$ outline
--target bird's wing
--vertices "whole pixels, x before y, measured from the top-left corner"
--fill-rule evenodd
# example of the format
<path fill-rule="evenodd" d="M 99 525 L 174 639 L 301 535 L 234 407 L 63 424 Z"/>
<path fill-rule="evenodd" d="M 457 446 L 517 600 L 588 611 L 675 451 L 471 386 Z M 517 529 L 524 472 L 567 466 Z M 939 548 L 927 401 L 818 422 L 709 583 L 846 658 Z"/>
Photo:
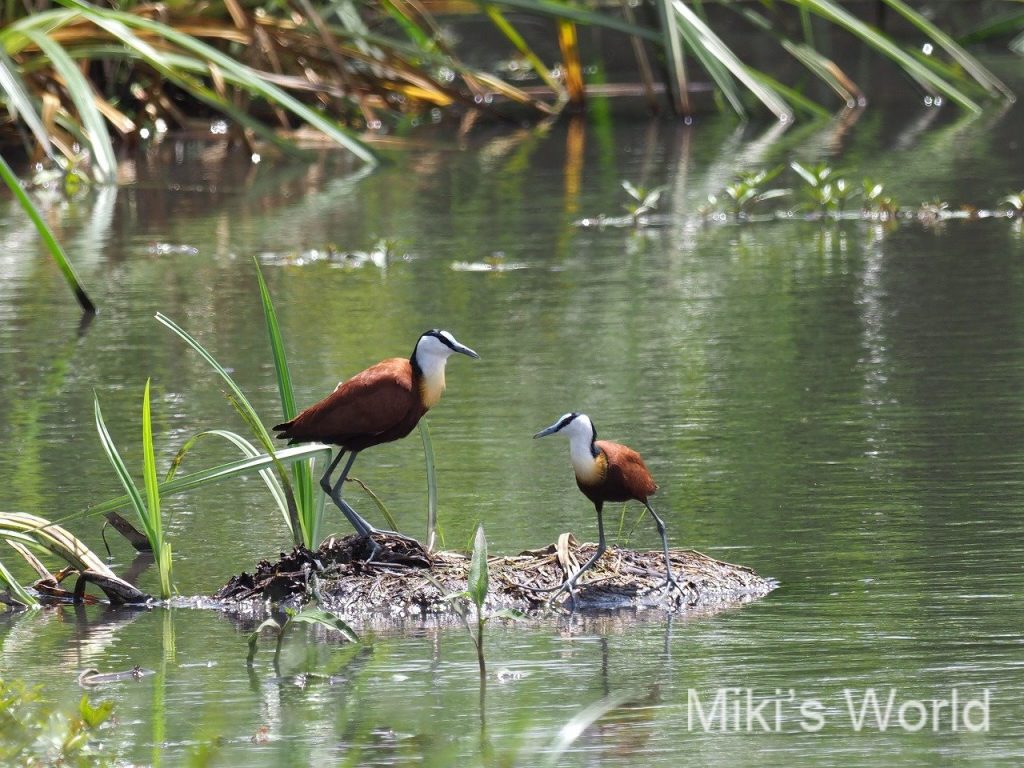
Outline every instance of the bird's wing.
<path fill-rule="evenodd" d="M 374 365 L 341 384 L 330 395 L 306 409 L 295 418 L 282 436 L 301 441 L 318 440 L 341 443 L 345 438 L 373 435 L 386 431 L 402 421 L 416 402 L 419 394 L 414 392 L 409 361 L 401 358 L 394 358 Z"/>
<path fill-rule="evenodd" d="M 597 445 L 607 456 L 609 465 L 607 482 L 614 482 L 636 498 L 642 499 L 654 494 L 658 488 L 639 453 L 625 445 L 608 441 L 597 441 Z"/>

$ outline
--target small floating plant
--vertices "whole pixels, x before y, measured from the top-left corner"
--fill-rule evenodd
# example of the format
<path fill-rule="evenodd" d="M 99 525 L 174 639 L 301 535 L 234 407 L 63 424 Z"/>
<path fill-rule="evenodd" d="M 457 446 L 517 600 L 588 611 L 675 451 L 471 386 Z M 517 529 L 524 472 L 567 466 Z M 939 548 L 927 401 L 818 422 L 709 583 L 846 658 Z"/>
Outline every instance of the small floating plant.
<path fill-rule="evenodd" d="M 788 169 L 782 166 L 741 172 L 720 191 L 709 195 L 696 209 L 694 220 L 702 224 L 747 223 L 784 220 L 827 221 L 914 221 L 928 225 L 950 220 L 1006 219 L 1024 220 L 1024 190 L 1003 196 L 989 208 L 966 204 L 955 208 L 944 200 L 927 200 L 912 206 L 901 206 L 887 191 L 884 183 L 865 177 L 858 183 L 824 163 L 808 165 L 793 160 L 788 167 L 797 182 L 791 187 L 772 184 Z M 576 226 L 584 228 L 654 228 L 679 223 L 671 215 L 654 213 L 660 196 L 660 190 L 653 204 L 625 204 L 629 215 L 588 217 L 576 221 Z M 638 187 L 623 181 L 623 186 L 634 203 L 638 200 Z M 791 206 L 771 208 L 767 202 L 790 199 Z"/>

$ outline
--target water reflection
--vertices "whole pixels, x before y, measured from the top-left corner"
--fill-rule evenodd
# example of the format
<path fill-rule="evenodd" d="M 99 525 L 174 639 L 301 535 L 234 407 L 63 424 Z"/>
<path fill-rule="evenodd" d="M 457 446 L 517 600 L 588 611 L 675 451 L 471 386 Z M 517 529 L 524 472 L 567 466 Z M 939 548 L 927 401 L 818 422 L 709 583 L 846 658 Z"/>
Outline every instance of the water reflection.
<path fill-rule="evenodd" d="M 445 546 L 464 547 L 481 519 L 494 552 L 513 552 L 592 528 L 592 513 L 568 470 L 532 444 L 535 425 L 571 407 L 593 413 L 607 436 L 638 447 L 662 486 L 657 500 L 676 546 L 692 546 L 779 578 L 783 586 L 765 600 L 711 617 L 682 621 L 625 613 L 488 627 L 485 699 L 471 641 L 456 627 L 367 628 L 360 647 L 305 628 L 290 637 L 276 670 L 267 638 L 251 671 L 243 663 L 251 624 L 185 608 L 121 614 L 95 608 L 0 616 L 0 674 L 43 682 L 53 698 L 78 699 L 77 674 L 88 665 L 107 671 L 142 665 L 158 674 L 116 687 L 120 748 L 128 761 L 175 764 L 207 746 L 224 762 L 258 765 L 536 763 L 576 713 L 607 695 L 627 691 L 631 701 L 585 733 L 565 763 L 704 765 L 713 762 L 821 764 L 823 751 L 847 761 L 924 764 L 1006 759 L 1024 735 L 1017 716 L 1024 689 L 1019 615 L 1024 414 L 1019 392 L 1024 360 L 1024 240 L 1006 221 L 952 221 L 942 230 L 902 224 L 780 222 L 704 227 L 695 208 L 743 167 L 777 164 L 797 154 L 882 180 L 903 203 L 940 198 L 984 203 L 1021 185 L 1018 110 L 971 121 L 932 109 L 900 122 L 867 109 L 823 124 L 740 128 L 727 119 L 689 128 L 662 122 L 554 125 L 545 132 L 498 133 L 465 152 L 447 142 L 396 156 L 393 165 L 359 179 L 335 156 L 309 166 L 255 165 L 185 144 L 160 150 L 180 159 L 164 177 L 164 157 L 136 159 L 133 186 L 91 194 L 48 213 L 102 309 L 81 338 L 61 279 L 16 217 L 6 225 L 0 267 L 0 427 L 17 447 L 0 455 L 0 507 L 62 517 L 121 492 L 91 428 L 93 390 L 130 467 L 139 468 L 139 402 L 145 377 L 154 379 L 154 417 L 163 467 L 187 437 L 208 426 L 244 430 L 205 364 L 151 319 L 158 310 L 178 319 L 228 366 L 268 423 L 275 423 L 277 397 L 250 260 L 260 254 L 281 316 L 299 402 L 311 402 L 341 379 L 383 357 L 408 353 L 408 339 L 435 325 L 472 339 L 487 363 L 460 372 L 431 421 Z M 166 500 L 181 593 L 208 593 L 289 539 L 257 478 Z M 985 736 L 926 731 L 855 734 L 843 724 L 843 689 L 896 686 L 920 698 L 992 688 L 993 727 Z M 689 691 L 711 698 L 723 686 L 823 700 L 830 725 L 825 733 L 748 734 L 688 728 Z M 369 454 L 359 476 L 382 495 L 404 529 L 419 533 L 426 501 L 422 456 L 414 440 Z M 573 219 L 620 211 L 623 179 L 649 187 L 665 184 L 664 227 L 644 231 L 574 228 Z M 386 269 L 289 257 L 310 253 L 368 253 L 381 237 L 399 244 Z M 639 510 L 607 510 L 618 545 L 657 548 L 656 534 L 632 523 Z M 236 458 L 212 442 L 187 470 Z M 70 530 L 99 549 L 98 521 L 74 520 Z M 523 269 L 458 269 L 459 264 L 488 264 L 498 255 Z M 115 542 L 113 567 L 124 573 L 134 553 Z M 141 586 L 153 590 L 155 575 L 145 569 Z"/>

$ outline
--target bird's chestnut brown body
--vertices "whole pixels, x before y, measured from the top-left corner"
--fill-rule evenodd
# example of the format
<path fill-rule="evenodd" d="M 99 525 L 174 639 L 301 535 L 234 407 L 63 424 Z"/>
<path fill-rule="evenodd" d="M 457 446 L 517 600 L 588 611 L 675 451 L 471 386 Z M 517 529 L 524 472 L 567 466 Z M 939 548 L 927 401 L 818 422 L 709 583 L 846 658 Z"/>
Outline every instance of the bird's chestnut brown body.
<path fill-rule="evenodd" d="M 646 502 L 649 496 L 654 495 L 658 488 L 639 453 L 629 447 L 609 441 L 599 440 L 593 443 L 593 448 L 598 452 L 594 459 L 594 473 L 589 477 L 583 476 L 577 471 L 576 478 L 578 486 L 583 494 L 593 502 L 623 502 L 631 500 Z"/>
<path fill-rule="evenodd" d="M 340 446 L 348 451 L 360 451 L 372 446 L 396 440 L 408 435 L 429 409 L 424 396 L 425 382 L 410 360 L 405 358 L 390 358 L 371 366 L 339 385 L 330 395 L 305 409 L 289 422 L 275 426 L 280 438 L 287 438 L 291 443 L 316 441 Z"/>

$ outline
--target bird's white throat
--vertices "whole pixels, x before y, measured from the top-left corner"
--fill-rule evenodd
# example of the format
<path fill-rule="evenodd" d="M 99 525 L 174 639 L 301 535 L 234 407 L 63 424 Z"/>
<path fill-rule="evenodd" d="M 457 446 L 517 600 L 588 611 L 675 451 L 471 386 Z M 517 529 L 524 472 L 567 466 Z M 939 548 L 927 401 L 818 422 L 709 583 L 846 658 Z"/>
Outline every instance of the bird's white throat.
<path fill-rule="evenodd" d="M 593 427 L 588 417 L 581 415 L 561 431 L 568 437 L 570 444 L 570 457 L 576 477 L 583 481 L 596 480 L 601 469 L 592 452 L 594 433 Z"/>
<path fill-rule="evenodd" d="M 416 347 L 416 360 L 422 376 L 421 387 L 421 392 L 425 406 L 429 409 L 438 403 L 445 389 L 445 372 L 447 360 L 453 351 L 432 337 L 424 337 Z"/>

